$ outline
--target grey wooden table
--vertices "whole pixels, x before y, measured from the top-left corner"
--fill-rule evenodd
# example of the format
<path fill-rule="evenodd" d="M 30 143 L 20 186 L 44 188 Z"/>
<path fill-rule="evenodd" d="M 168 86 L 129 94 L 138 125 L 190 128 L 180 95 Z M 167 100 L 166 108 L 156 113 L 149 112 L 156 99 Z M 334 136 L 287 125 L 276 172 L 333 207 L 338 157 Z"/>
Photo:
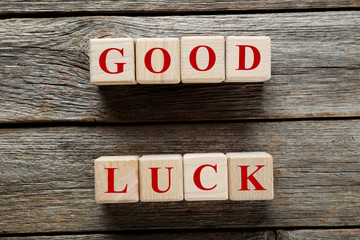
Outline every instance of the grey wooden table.
<path fill-rule="evenodd" d="M 105 238 L 142 239 L 360 239 L 360 0 L 322 0 L 274 1 L 246 0 L 200 1 L 180 0 L 170 1 L 56 1 L 0 1 L 0 238 L 57 239 L 101 239 Z M 266 35 L 272 37 L 272 79 L 266 83 L 244 84 L 133 86 L 99 87 L 89 84 L 88 40 L 92 38 L 113 37 L 181 37 L 191 35 Z M 266 151 L 274 156 L 275 197 L 273 201 L 253 201 L 238 202 L 222 201 L 119 204 L 97 205 L 94 200 L 93 159 L 104 155 L 204 152 L 226 152 L 231 151 Z"/>

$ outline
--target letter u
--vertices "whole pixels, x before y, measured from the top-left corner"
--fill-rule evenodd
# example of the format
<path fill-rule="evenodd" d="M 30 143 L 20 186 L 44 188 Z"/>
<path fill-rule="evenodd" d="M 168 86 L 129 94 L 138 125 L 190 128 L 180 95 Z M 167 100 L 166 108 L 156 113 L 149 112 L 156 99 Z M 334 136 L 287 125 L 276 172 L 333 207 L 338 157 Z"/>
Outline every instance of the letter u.
<path fill-rule="evenodd" d="M 168 168 L 168 172 L 169 182 L 168 187 L 167 189 L 162 191 L 162 190 L 159 189 L 158 176 L 158 169 L 161 169 L 159 168 L 148 168 L 151 170 L 152 188 L 155 192 L 159 193 L 163 193 L 168 192 L 171 186 L 171 169 L 175 168 L 173 167 L 166 167 L 167 170 Z"/>

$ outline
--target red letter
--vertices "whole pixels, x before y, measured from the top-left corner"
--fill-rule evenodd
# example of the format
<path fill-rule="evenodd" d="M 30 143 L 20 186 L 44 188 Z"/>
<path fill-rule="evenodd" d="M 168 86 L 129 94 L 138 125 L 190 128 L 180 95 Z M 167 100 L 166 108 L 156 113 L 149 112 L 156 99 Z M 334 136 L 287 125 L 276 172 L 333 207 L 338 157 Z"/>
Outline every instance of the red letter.
<path fill-rule="evenodd" d="M 105 72 L 109 74 L 115 74 L 122 73 L 124 70 L 124 65 L 127 63 L 115 63 L 117 66 L 117 71 L 115 72 L 110 72 L 107 67 L 106 64 L 106 58 L 109 51 L 114 50 L 115 50 L 121 53 L 122 56 L 124 56 L 124 49 L 110 48 L 108 49 L 107 49 L 100 55 L 99 62 L 100 68 Z"/>
<path fill-rule="evenodd" d="M 163 193 L 167 192 L 170 188 L 171 184 L 171 169 L 174 167 L 166 167 L 167 170 L 168 168 L 169 174 L 169 185 L 167 189 L 163 191 L 159 190 L 158 183 L 158 169 L 161 169 L 159 168 L 148 168 L 151 169 L 152 181 L 152 187 L 155 192 L 159 193 Z"/>
<path fill-rule="evenodd" d="M 114 188 L 114 170 L 118 168 L 104 168 L 108 170 L 108 191 L 104 193 L 126 193 L 127 191 L 127 184 L 124 189 L 125 190 L 119 191 L 115 191 Z"/>
<path fill-rule="evenodd" d="M 204 45 L 202 45 L 195 47 L 191 52 L 189 58 L 191 66 L 195 69 L 199 71 L 207 71 L 211 69 L 214 65 L 216 61 L 216 55 L 213 49 L 209 47 Z M 196 55 L 197 57 L 197 52 L 200 47 L 204 47 L 208 50 L 209 54 L 209 61 L 208 66 L 204 69 L 200 69 L 197 64 Z"/>
<path fill-rule="evenodd" d="M 212 167 L 215 171 L 217 174 L 217 167 L 216 163 L 213 167 L 213 165 L 205 164 L 207 165 L 203 165 L 199 167 L 198 167 L 194 173 L 193 179 L 195 184 L 199 189 L 204 190 L 210 190 L 214 189 L 217 185 L 216 183 L 212 188 L 205 188 L 202 184 L 200 179 L 200 175 L 203 168 L 208 167 Z"/>
<path fill-rule="evenodd" d="M 263 188 L 253 175 L 263 167 L 266 165 L 255 165 L 258 167 L 256 171 L 255 171 L 250 175 L 248 177 L 247 170 L 249 166 L 250 165 L 244 166 L 239 165 L 238 167 L 242 168 L 241 169 L 241 189 L 237 190 L 239 191 L 250 190 L 248 187 L 248 179 L 254 186 L 256 191 L 257 190 L 265 190 L 267 189 Z"/>
<path fill-rule="evenodd" d="M 256 47 L 248 45 L 237 45 L 239 48 L 239 68 L 235 70 L 250 70 L 254 69 L 260 64 L 261 56 L 259 51 Z M 254 57 L 253 65 L 249 68 L 246 68 L 245 65 L 245 55 L 246 47 L 248 47 L 253 51 Z"/>
<path fill-rule="evenodd" d="M 171 62 L 171 58 L 170 55 L 165 49 L 161 48 L 151 48 L 146 54 L 144 59 L 145 65 L 148 70 L 153 73 L 162 73 L 166 71 L 170 66 Z M 157 72 L 152 68 L 151 59 L 152 53 L 157 49 L 161 50 L 164 56 L 164 65 L 161 71 Z"/>

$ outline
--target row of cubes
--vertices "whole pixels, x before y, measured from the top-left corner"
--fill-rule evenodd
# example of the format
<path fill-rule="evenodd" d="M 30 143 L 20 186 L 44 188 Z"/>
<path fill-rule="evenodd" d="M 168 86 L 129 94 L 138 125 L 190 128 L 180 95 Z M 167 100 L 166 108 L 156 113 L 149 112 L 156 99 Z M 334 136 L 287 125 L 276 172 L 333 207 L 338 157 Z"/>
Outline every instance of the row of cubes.
<path fill-rule="evenodd" d="M 90 79 L 91 83 L 99 85 L 144 84 L 164 84 L 191 83 L 247 82 L 260 82 L 270 79 L 271 73 L 271 38 L 264 36 L 255 36 L 251 37 L 231 36 L 226 38 L 222 36 L 193 36 L 195 37 L 170 38 L 139 38 L 135 40 L 131 38 L 95 39 L 90 39 Z"/>
<path fill-rule="evenodd" d="M 236 153 L 190 153 L 183 156 L 179 154 L 161 155 L 127 156 L 111 156 L 101 157 L 95 160 L 95 199 L 97 203 L 113 203 L 136 202 L 148 202 L 180 201 L 184 200 L 189 201 L 222 200 L 268 200 L 273 199 L 273 161 L 272 156 L 264 152 L 240 152 Z"/>

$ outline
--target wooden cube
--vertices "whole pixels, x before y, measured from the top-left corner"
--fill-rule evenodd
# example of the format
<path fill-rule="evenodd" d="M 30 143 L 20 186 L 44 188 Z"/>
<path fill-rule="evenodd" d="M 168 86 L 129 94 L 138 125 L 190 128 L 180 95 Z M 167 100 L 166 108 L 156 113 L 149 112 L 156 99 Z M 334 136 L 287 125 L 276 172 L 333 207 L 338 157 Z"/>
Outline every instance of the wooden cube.
<path fill-rule="evenodd" d="M 181 37 L 181 81 L 184 83 L 219 83 L 225 80 L 225 40 L 223 36 L 199 36 L 195 37 Z"/>
<path fill-rule="evenodd" d="M 172 154 L 170 155 L 146 155 L 141 157 L 139 162 L 140 184 L 140 200 L 143 202 L 152 202 L 175 201 L 183 201 L 183 164 L 182 155 L 178 154 Z"/>
<path fill-rule="evenodd" d="M 271 39 L 265 36 L 253 37 L 247 37 L 231 36 L 226 38 L 226 78 L 225 82 L 260 82 L 265 81 L 270 79 L 271 75 Z"/>
<path fill-rule="evenodd" d="M 273 160 L 272 156 L 264 152 L 242 152 L 240 153 L 227 153 L 229 172 L 229 196 L 230 200 L 269 200 L 274 198 L 273 187 Z"/>
<path fill-rule="evenodd" d="M 180 82 L 180 42 L 178 38 L 140 38 L 136 40 L 136 79 L 138 83 L 145 84 L 176 84 Z"/>
<path fill-rule="evenodd" d="M 222 153 L 195 153 L 191 154 L 185 154 L 183 158 L 184 160 L 184 190 L 185 200 L 189 201 L 212 200 L 224 200 L 228 199 L 228 179 L 227 160 L 226 156 Z"/>
<path fill-rule="evenodd" d="M 95 198 L 97 203 L 118 203 L 135 202 L 139 201 L 138 180 L 138 156 L 105 156 L 99 158 L 95 160 Z"/>
<path fill-rule="evenodd" d="M 90 82 L 94 84 L 101 85 L 133 84 L 136 84 L 135 77 L 135 63 L 134 42 L 132 38 L 115 38 L 113 39 L 91 39 L 89 44 L 90 46 Z"/>

